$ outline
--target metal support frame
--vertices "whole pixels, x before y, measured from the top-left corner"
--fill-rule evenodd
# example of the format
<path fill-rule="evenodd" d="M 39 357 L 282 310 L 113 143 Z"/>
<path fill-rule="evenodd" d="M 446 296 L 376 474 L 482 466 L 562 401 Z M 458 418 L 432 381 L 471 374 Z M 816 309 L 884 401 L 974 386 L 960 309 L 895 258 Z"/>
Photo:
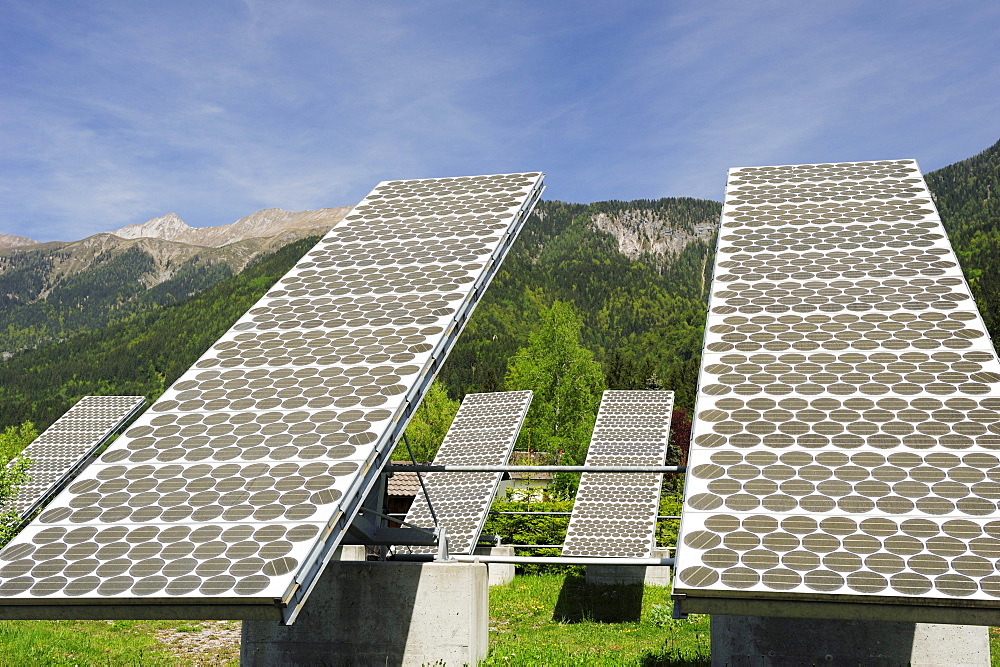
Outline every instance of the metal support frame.
<path fill-rule="evenodd" d="M 370 514 L 389 520 L 395 521 L 409 528 L 428 535 L 436 535 L 436 532 L 406 521 L 397 519 L 390 515 L 363 508 L 359 513 Z"/>
<path fill-rule="evenodd" d="M 576 565 L 647 566 L 666 566 L 673 567 L 675 558 L 613 558 L 591 557 L 564 557 L 560 556 L 544 557 L 522 556 L 466 555 L 453 555 L 449 558 L 452 562 L 467 563 L 498 563 L 521 564 Z M 427 562 L 437 558 L 428 554 L 396 554 L 393 560 Z"/>
<path fill-rule="evenodd" d="M 416 473 L 429 472 L 532 472 L 575 473 L 591 472 L 596 473 L 686 473 L 686 466 L 562 466 L 528 465 L 524 466 L 504 465 L 495 466 L 481 465 L 437 465 L 433 464 L 421 465 L 398 464 L 394 463 L 384 467 L 382 473 L 387 474 L 398 472 L 412 472 Z"/>
<path fill-rule="evenodd" d="M 429 546 L 437 544 L 437 533 L 404 521 L 399 521 L 407 528 L 393 528 L 375 525 L 371 522 L 354 520 L 342 544 L 354 544 L 388 546 L 402 543 Z M 359 515 L 369 515 L 386 519 L 397 520 L 386 514 L 364 507 L 359 511 Z"/>
<path fill-rule="evenodd" d="M 505 511 L 491 510 L 490 514 L 507 515 L 528 515 L 551 516 L 570 516 L 572 512 L 564 511 Z M 656 520 L 679 520 L 681 516 L 663 515 L 658 515 Z"/>
<path fill-rule="evenodd" d="M 426 501 L 435 527 L 439 525 L 438 519 L 428 490 L 420 471 L 416 471 L 418 481 Z M 402 439 L 412 462 L 412 467 L 416 468 L 420 467 L 417 463 L 410 444 L 404 430 L 402 435 Z M 392 471 L 382 475 L 383 479 Z M 391 468 L 391 465 L 385 468 Z"/>

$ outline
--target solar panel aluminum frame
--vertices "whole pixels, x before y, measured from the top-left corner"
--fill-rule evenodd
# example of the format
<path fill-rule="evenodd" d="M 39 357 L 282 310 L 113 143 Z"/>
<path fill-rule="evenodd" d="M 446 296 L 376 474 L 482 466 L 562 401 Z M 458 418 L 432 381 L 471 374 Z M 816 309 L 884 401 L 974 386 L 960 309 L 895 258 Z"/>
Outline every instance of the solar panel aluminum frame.
<path fill-rule="evenodd" d="M 65 469 L 61 477 L 55 481 L 24 509 L 19 511 L 21 520 L 16 529 L 20 530 L 34 514 L 44 507 L 55 495 L 78 475 L 95 457 L 100 449 L 114 436 L 120 433 L 146 406 L 146 398 L 141 396 L 119 397 L 136 399 L 134 406 L 125 414 L 85 451 L 81 453 L 75 462 Z M 59 419 L 73 418 L 73 412 L 80 404 L 88 399 L 101 397 L 84 396 Z M 31 443 L 23 453 L 30 458 Z M 35 440 L 44 438 L 49 428 Z M 51 426 L 58 426 L 58 420 Z M 27 470 L 30 477 L 31 468 Z"/>
<path fill-rule="evenodd" d="M 759 586 L 752 590 L 723 590 L 684 584 L 680 578 L 681 569 L 698 561 L 684 562 L 684 552 L 692 549 L 679 542 L 677 566 L 674 585 L 675 613 L 682 615 L 689 613 L 717 613 L 729 615 L 824 618 L 858 620 L 993 625 L 1000 623 L 1000 600 L 983 599 L 983 595 L 977 598 L 930 596 L 919 593 L 904 595 L 887 588 L 891 595 L 874 594 L 867 592 L 856 595 L 839 593 L 813 592 L 804 592 L 800 589 L 790 592 L 769 591 L 759 590 Z M 712 321 L 718 305 L 733 308 L 724 302 L 731 297 L 717 298 L 715 292 L 720 290 L 719 283 L 714 279 L 709 305 L 709 321 L 706 326 L 702 366 L 699 372 L 695 421 L 692 431 L 692 440 L 705 431 L 698 424 L 704 412 L 715 408 L 722 396 L 706 394 L 705 387 L 712 382 L 719 382 L 719 374 L 727 371 L 709 372 L 705 369 L 728 353 L 711 351 L 708 346 L 722 341 L 722 336 L 717 332 L 710 331 L 711 325 L 723 322 L 721 314 Z M 931 247 L 942 261 L 933 274 L 949 281 L 955 293 L 969 294 L 969 289 L 958 263 L 954 250 L 944 235 L 929 244 L 925 242 L 922 247 Z M 706 480 L 696 479 L 694 474 L 689 473 L 685 493 L 685 506 L 678 538 L 682 541 L 687 534 L 702 528 L 709 511 L 693 511 L 689 506 L 692 496 L 708 490 Z M 983 373 L 996 375 L 1000 369 L 994 348 L 987 334 L 977 338 L 967 339 L 961 350 L 984 353 L 981 363 Z M 714 274 L 717 277 L 730 271 L 721 271 L 719 264 L 726 259 L 722 250 L 728 245 L 734 247 L 732 243 L 725 241 L 727 215 L 735 215 L 730 199 L 731 184 L 727 184 L 725 205 Z M 964 305 L 955 312 L 965 313 L 966 326 L 974 332 L 986 333 L 986 329 L 981 316 L 975 305 Z M 901 514 L 886 515 L 897 522 L 911 518 L 927 519 L 941 527 L 949 516 L 931 516 L 916 511 Z M 921 207 L 931 207 L 931 212 L 908 220 L 936 221 L 939 227 L 930 233 L 943 232 L 939 215 L 931 203 L 921 203 Z M 868 359 L 882 350 L 899 353 L 899 348 L 876 347 L 866 349 L 846 349 Z M 929 202 L 933 200 L 922 177 L 917 187 L 919 194 L 909 196 Z M 766 348 L 754 353 L 748 348 L 731 353 L 747 356 L 771 352 L 775 358 L 783 352 L 774 352 L 774 348 Z M 859 521 L 873 515 L 839 512 L 835 510 L 823 516 L 845 516 Z M 797 444 L 775 453 L 788 452 L 796 454 L 801 451 L 813 454 L 823 450 L 809 449 Z M 692 462 L 688 470 L 692 473 L 701 464 L 707 462 L 697 460 L 699 447 L 692 444 Z M 808 399 L 835 396 L 825 387 L 823 392 L 813 395 L 793 393 L 793 397 Z M 942 450 L 936 448 L 931 450 L 909 449 L 904 447 L 901 453 L 922 455 Z M 994 514 L 983 517 L 966 517 L 981 524 L 998 517 Z M 837 355 L 843 353 L 844 348 L 821 348 L 817 351 Z M 752 513 L 722 508 L 716 511 L 740 515 Z M 742 313 L 734 308 L 728 311 L 722 310 L 718 312 L 751 317 L 746 313 Z M 866 453 L 873 447 L 867 443 L 856 451 Z M 898 276 L 894 273 L 887 278 L 881 277 L 879 281 L 898 280 Z M 762 507 L 752 512 L 759 514 L 767 514 L 768 510 Z M 836 224 L 849 225 L 853 223 L 848 220 L 836 220 Z M 996 390 L 994 386 L 985 396 L 996 396 Z M 763 312 L 759 309 L 754 312 L 763 314 L 781 312 L 771 310 Z M 925 386 L 918 396 L 929 396 Z M 905 397 L 905 394 L 889 393 L 890 397 Z M 873 452 L 887 455 L 891 452 L 874 449 Z M 892 195 L 896 199 L 906 199 L 906 196 Z M 720 450 L 701 450 L 703 454 Z M 795 183 L 801 183 L 805 180 L 808 188 L 808 179 L 801 179 Z M 913 346 L 918 353 L 926 351 Z M 915 168 L 916 162 L 906 161 Z M 871 400 L 878 400 L 878 396 L 872 395 Z M 841 201 L 853 198 L 846 195 Z M 975 453 L 982 449 L 973 447 Z M 923 281 L 925 274 L 918 274 Z M 795 201 L 811 201 L 806 198 Z M 786 276 L 785 281 L 795 279 Z M 911 249 L 917 246 L 902 246 Z M 730 170 L 731 180 L 733 172 L 738 170 Z M 775 200 L 771 199 L 768 204 L 773 204 Z M 772 397 L 777 401 L 781 396 Z M 989 379 L 981 382 L 994 382 Z M 731 445 L 725 451 L 732 450 Z M 958 451 L 951 454 L 963 454 Z M 881 287 L 887 282 L 880 282 Z M 752 251 L 740 250 L 745 253 Z M 912 271 L 907 275 L 914 275 Z"/>
<path fill-rule="evenodd" d="M 446 330 L 435 334 L 435 346 L 421 355 L 420 367 L 409 382 L 410 388 L 394 405 L 390 421 L 378 427 L 376 442 L 365 445 L 368 451 L 349 461 L 361 466 L 343 488 L 344 493 L 338 505 L 323 523 L 320 535 L 300 544 L 290 553 L 299 562 L 281 595 L 273 595 L 278 589 L 273 580 L 268 594 L 235 596 L 228 594 L 176 597 L 118 597 L 103 599 L 60 598 L 55 606 L 52 600 L 23 597 L 6 599 L 0 605 L 0 614 L 8 618 L 67 618 L 65 608 L 72 607 L 71 618 L 108 618 L 109 609 L 115 608 L 116 618 L 220 618 L 275 619 L 290 625 L 294 621 L 328 561 L 332 556 L 387 461 L 393 445 L 402 434 L 420 399 L 426 391 L 489 283 L 543 191 L 543 174 L 536 173 L 518 196 L 518 205 L 504 215 L 506 228 L 490 241 L 488 254 L 480 254 L 479 265 L 475 270 L 476 281 L 462 290 L 465 295 L 460 305 L 438 324 Z M 285 278 L 296 273 L 294 268 Z"/>
<path fill-rule="evenodd" d="M 448 529 L 448 549 L 450 554 L 470 554 L 474 552 L 487 517 L 489 508 L 498 488 L 504 473 L 478 473 L 490 477 L 479 490 L 486 490 L 479 500 L 483 503 L 480 514 L 476 518 L 472 534 L 458 532 L 456 524 L 449 525 L 451 518 L 446 507 L 441 505 L 441 495 L 447 494 L 449 485 L 460 483 L 470 473 L 454 472 L 429 473 L 421 485 L 430 496 L 430 507 L 434 509 L 438 523 Z M 466 430 L 462 422 L 464 409 L 474 410 L 483 405 L 489 405 L 490 399 L 507 398 L 508 404 L 519 398 L 520 404 L 513 404 L 517 411 L 504 416 L 505 421 L 513 418 L 515 423 L 509 426 L 508 438 L 505 448 L 496 465 L 502 465 L 508 461 L 530 406 L 534 394 L 530 391 L 496 392 L 466 395 L 452 424 L 435 458 L 434 464 L 442 464 L 449 458 L 461 454 L 462 443 L 451 443 L 450 438 L 469 432 L 482 431 L 497 427 L 477 426 Z M 420 490 L 404 520 L 413 525 L 421 525 L 429 530 L 433 530 L 431 514 L 424 512 L 429 508 L 427 499 Z M 407 553 L 435 553 L 436 547 L 413 546 L 405 549 Z"/>
<path fill-rule="evenodd" d="M 362 506 L 365 499 L 378 482 L 383 467 L 389 462 L 394 445 L 402 436 L 420 401 L 426 393 L 486 289 L 492 280 L 544 190 L 541 176 L 534 189 L 522 206 L 475 285 L 457 311 L 452 325 L 435 349 L 421 374 L 421 379 L 407 395 L 403 411 L 394 428 L 383 436 L 384 446 L 376 446 L 370 459 L 356 478 L 353 487 L 344 495 L 353 499 L 348 505 L 347 511 L 341 511 L 339 516 L 335 516 L 307 559 L 306 563 L 294 580 L 282 619 L 287 626 L 293 624 L 304 604 Z"/>
<path fill-rule="evenodd" d="M 600 468 L 606 465 L 663 465 L 668 452 L 674 397 L 674 391 L 607 390 L 603 394 L 586 463 L 591 470 L 581 475 L 577 499 L 570 517 L 563 552 L 564 556 L 603 558 L 649 558 L 656 546 L 656 528 L 663 473 L 604 473 Z M 621 522 L 632 521 L 641 530 L 647 529 L 645 547 L 620 541 L 615 545 L 588 545 L 588 541 L 598 541 L 591 534 L 601 531 L 602 524 L 607 524 L 608 518 L 587 516 L 588 512 L 600 507 L 604 501 L 594 501 L 589 496 L 615 485 L 622 491 L 645 480 L 655 480 L 656 493 L 648 496 L 649 503 L 626 502 L 619 500 L 617 508 L 622 511 Z M 642 446 L 659 445 L 659 451 L 654 455 L 638 453 L 614 453 L 602 448 L 602 440 L 615 440 L 616 431 L 630 428 L 634 430 L 656 431 L 656 439 L 640 440 Z M 639 424 L 620 427 L 602 425 L 602 421 L 629 419 L 622 412 L 626 405 L 651 405 L 664 408 L 664 415 L 657 426 Z M 638 420 L 652 421 L 648 415 L 642 414 L 634 418 Z M 608 463 L 606 459 L 616 459 L 614 463 Z M 633 512 L 631 516 L 624 515 L 629 511 Z"/>

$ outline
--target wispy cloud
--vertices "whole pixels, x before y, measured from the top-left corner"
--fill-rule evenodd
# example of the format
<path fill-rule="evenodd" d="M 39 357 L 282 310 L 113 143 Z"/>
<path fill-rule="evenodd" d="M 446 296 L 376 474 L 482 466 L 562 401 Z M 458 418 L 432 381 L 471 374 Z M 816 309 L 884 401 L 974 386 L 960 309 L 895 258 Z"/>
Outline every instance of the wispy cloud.
<path fill-rule="evenodd" d="M 263 207 L 299 209 L 354 203 L 379 179 L 543 169 L 548 172 L 549 196 L 572 201 L 681 195 L 719 197 L 727 166 L 889 156 L 917 156 L 927 169 L 982 150 L 1000 135 L 1000 68 L 992 48 L 1000 39 L 1000 9 L 991 1 L 948 6 L 932 2 L 838 3 L 632 2 L 587 6 L 572 2 L 479 4 L 446 2 L 349 4 L 297 1 L 275 4 L 256 0 L 158 5 L 85 3 L 72 6 L 4 0 L 0 15 L 0 231 L 44 239 L 72 239 L 175 211 L 193 225 L 223 224 Z"/>

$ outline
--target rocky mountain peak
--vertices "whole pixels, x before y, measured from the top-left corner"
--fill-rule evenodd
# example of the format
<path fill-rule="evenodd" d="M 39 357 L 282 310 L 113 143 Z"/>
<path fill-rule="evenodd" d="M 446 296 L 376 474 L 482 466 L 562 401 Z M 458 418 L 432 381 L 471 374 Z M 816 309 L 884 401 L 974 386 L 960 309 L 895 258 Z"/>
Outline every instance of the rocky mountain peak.
<path fill-rule="evenodd" d="M 156 238 L 173 241 L 186 242 L 191 233 L 195 229 L 188 225 L 178 216 L 174 213 L 170 213 L 160 217 L 154 218 L 144 223 L 129 225 L 110 233 L 122 239 Z"/>
<path fill-rule="evenodd" d="M 190 227 L 174 213 L 152 219 L 144 223 L 126 226 L 110 233 L 123 239 L 154 238 L 197 246 L 219 248 L 239 241 L 277 237 L 290 234 L 296 238 L 312 233 L 324 234 L 350 211 L 352 207 L 322 208 L 314 211 L 288 212 L 277 208 L 260 210 L 231 224 L 197 228 Z"/>
<path fill-rule="evenodd" d="M 0 248 L 8 248 L 25 246 L 36 245 L 40 243 L 36 240 L 21 236 L 0 233 Z"/>
<path fill-rule="evenodd" d="M 664 264 L 681 253 L 688 244 L 694 241 L 709 242 L 718 229 L 718 214 L 713 211 L 701 218 L 676 218 L 670 206 L 642 207 L 596 212 L 591 215 L 591 227 L 609 233 L 618 240 L 619 252 L 631 258 L 650 257 Z"/>

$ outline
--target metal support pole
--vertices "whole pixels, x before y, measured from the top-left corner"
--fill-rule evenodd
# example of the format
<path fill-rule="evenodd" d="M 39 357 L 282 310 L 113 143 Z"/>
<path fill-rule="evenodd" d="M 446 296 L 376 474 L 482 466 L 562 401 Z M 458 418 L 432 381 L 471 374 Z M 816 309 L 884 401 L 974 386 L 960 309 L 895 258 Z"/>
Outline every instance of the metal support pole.
<path fill-rule="evenodd" d="M 438 549 L 433 562 L 456 562 L 457 558 L 449 554 L 448 546 L 447 527 L 441 524 L 437 532 L 438 542 Z"/>
<path fill-rule="evenodd" d="M 418 480 L 424 495 L 433 521 L 436 528 L 438 525 L 438 520 L 428 491 L 423 478 L 419 473 L 421 472 L 416 470 Z M 403 432 L 402 438 L 409 454 L 414 467 L 418 467 L 411 447 L 408 441 L 405 431 Z M 383 467 L 383 475 L 386 471 L 391 472 L 392 464 Z"/>

